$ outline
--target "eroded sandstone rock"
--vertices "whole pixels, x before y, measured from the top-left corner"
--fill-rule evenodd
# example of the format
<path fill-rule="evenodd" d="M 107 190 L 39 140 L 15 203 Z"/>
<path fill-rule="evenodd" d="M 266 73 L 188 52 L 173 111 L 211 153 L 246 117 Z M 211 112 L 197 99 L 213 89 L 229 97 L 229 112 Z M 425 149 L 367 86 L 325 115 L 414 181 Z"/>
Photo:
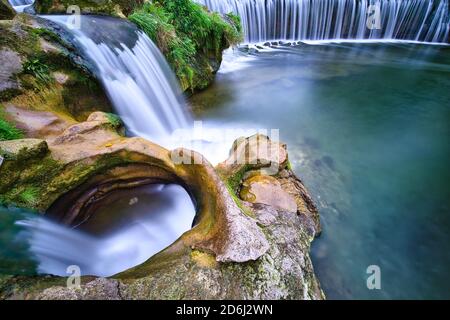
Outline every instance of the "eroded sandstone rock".
<path fill-rule="evenodd" d="M 188 154 L 193 158 L 191 164 L 179 164 L 172 161 L 170 151 L 141 138 L 126 138 L 119 133 L 107 114 L 97 112 L 88 117 L 87 121 L 69 126 L 62 134 L 47 142 L 48 150 L 36 160 L 28 159 L 25 167 L 22 161 L 7 158 L 0 169 L 0 193 L 2 200 L 21 205 L 20 192 L 34 187 L 40 196 L 35 202 L 27 205 L 52 216 L 62 223 L 76 225 L 77 219 L 85 219 L 96 212 L 89 206 L 100 201 L 103 196 L 117 189 L 152 183 L 176 183 L 186 188 L 196 205 L 196 225 L 171 245 L 142 264 L 109 278 L 83 277 L 81 288 L 75 289 L 64 286 L 65 278 L 40 276 L 33 278 L 11 276 L 0 281 L 1 298 L 40 299 L 319 299 L 324 298 L 309 256 L 310 243 L 319 232 L 317 211 L 302 184 L 288 168 L 286 147 L 282 144 L 258 137 L 268 143 L 268 150 L 283 149 L 283 161 L 276 161 L 276 174 L 269 176 L 261 170 L 263 159 L 256 159 L 256 163 L 241 167 L 236 173 L 234 164 L 222 164 L 218 167 L 220 174 L 200 154 L 183 149 L 174 152 Z M 231 175 L 248 176 L 250 171 L 256 170 L 260 180 L 269 181 L 291 199 L 291 206 L 297 205 L 296 211 L 276 205 L 278 198 L 267 199 L 267 204 L 241 201 L 233 189 L 245 188 L 239 179 Z M 232 189 L 228 181 L 238 181 Z"/>
<path fill-rule="evenodd" d="M 241 199 L 248 202 L 265 204 L 282 209 L 289 212 L 297 212 L 297 205 L 294 197 L 282 189 L 281 184 L 277 179 L 271 176 L 257 175 L 248 179 L 243 182 L 240 194 Z"/>

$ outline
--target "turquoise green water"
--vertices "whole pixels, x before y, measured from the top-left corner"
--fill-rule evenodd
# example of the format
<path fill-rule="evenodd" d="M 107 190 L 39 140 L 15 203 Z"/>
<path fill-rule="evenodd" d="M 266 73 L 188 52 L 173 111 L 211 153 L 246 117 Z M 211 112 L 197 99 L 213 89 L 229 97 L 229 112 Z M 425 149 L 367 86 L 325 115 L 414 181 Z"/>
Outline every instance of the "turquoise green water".
<path fill-rule="evenodd" d="M 450 298 L 450 62 L 450 49 L 446 47 L 415 45 L 346 44 L 338 45 L 303 46 L 250 54 L 240 51 L 227 56 L 224 67 L 211 88 L 195 96 L 191 101 L 198 118 L 208 123 L 222 122 L 225 126 L 280 129 L 280 139 L 288 144 L 291 162 L 319 205 L 324 233 L 313 243 L 312 254 L 315 269 L 328 298 L 346 299 L 351 298 Z M 369 265 L 378 265 L 381 270 L 381 290 L 369 290 L 366 285 L 367 275 L 366 270 Z"/>

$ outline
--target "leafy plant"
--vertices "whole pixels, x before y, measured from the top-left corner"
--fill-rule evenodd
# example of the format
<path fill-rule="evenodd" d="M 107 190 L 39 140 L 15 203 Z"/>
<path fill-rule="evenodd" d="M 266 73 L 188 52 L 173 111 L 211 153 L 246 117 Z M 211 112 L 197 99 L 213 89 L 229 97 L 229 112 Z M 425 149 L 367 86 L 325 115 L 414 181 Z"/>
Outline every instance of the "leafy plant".
<path fill-rule="evenodd" d="M 122 122 L 121 118 L 117 115 L 112 113 L 106 113 L 106 116 L 111 125 L 115 128 L 118 128 L 122 126 Z"/>
<path fill-rule="evenodd" d="M 36 204 L 38 200 L 38 189 L 34 187 L 29 187 L 21 192 L 19 196 L 22 201 L 26 204 L 30 206 L 32 206 Z"/>
<path fill-rule="evenodd" d="M 51 78 L 49 68 L 46 64 L 42 63 L 38 58 L 34 58 L 25 62 L 23 66 L 24 72 L 32 75 L 38 79 L 39 80 L 46 83 L 51 81 Z"/>
<path fill-rule="evenodd" d="M 137 25 L 155 42 L 171 64 L 179 80 L 188 84 L 192 84 L 193 71 L 191 66 L 194 62 L 196 52 L 195 47 L 189 38 L 182 36 L 178 36 L 174 26 L 170 22 L 170 16 L 161 6 L 148 3 L 128 17 L 133 22 Z"/>
<path fill-rule="evenodd" d="M 11 140 L 23 138 L 23 136 L 24 136 L 22 131 L 15 127 L 15 125 L 5 119 L 5 114 L 0 108 L 0 141 L 7 140 Z"/>

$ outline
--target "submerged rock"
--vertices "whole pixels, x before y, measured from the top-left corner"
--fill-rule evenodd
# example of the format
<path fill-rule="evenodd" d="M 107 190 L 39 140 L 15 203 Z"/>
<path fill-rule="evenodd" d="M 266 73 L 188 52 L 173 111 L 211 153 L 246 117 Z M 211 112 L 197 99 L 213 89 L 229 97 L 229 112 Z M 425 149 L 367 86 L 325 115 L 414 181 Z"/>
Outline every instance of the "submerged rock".
<path fill-rule="evenodd" d="M 116 190 L 154 183 L 176 183 L 185 187 L 198 207 L 194 228 L 184 234 L 174 243 L 142 264 L 110 278 L 83 277 L 80 289 L 64 287 L 65 278 L 44 276 L 30 278 L 10 276 L 0 280 L 0 298 L 52 299 L 290 299 L 324 299 L 308 253 L 311 242 L 320 230 L 315 217 L 317 212 L 301 183 L 287 166 L 287 152 L 283 144 L 269 141 L 265 136 L 238 140 L 234 145 L 232 154 L 254 155 L 256 162 L 236 170 L 236 164 L 224 162 L 215 170 L 200 154 L 184 149 L 169 151 L 142 138 L 125 138 L 106 113 L 97 112 L 88 117 L 87 121 L 70 126 L 60 135 L 48 141 L 45 149 L 42 141 L 28 140 L 7 143 L 0 146 L 5 153 L 15 154 L 27 146 L 25 150 L 43 150 L 24 162 L 18 157 L 6 157 L 0 171 L 0 197 L 2 202 L 34 208 L 65 224 L 76 225 L 79 219 L 87 219 L 94 213 L 90 208 L 107 194 Z M 275 197 L 252 203 L 240 200 L 235 191 L 246 188 L 241 179 L 232 175 L 247 176 L 256 171 L 259 176 L 256 182 L 267 181 L 290 201 L 289 207 L 280 204 Z M 269 150 L 282 150 L 283 157 L 274 158 L 272 152 L 257 151 L 241 144 L 253 141 L 265 142 Z M 271 177 L 263 169 L 268 159 L 276 162 L 276 171 Z M 182 164 L 172 161 L 174 154 L 189 156 L 191 161 Z M 26 201 L 19 195 L 27 191 Z M 30 200 L 30 189 L 36 196 Z M 294 210 L 294 201 L 298 208 Z"/>

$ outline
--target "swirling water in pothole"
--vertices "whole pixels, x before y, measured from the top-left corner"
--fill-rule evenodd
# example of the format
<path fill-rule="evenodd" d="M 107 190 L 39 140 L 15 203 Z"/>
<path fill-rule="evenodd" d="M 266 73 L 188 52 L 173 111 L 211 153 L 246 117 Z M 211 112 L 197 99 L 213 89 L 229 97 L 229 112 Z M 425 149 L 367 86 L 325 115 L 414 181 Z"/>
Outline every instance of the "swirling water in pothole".
<path fill-rule="evenodd" d="M 18 210 L 0 209 L 0 239 L 2 258 L 0 264 L 0 274 L 31 274 L 38 273 L 68 276 L 68 267 L 73 265 L 78 266 L 82 275 L 110 276 L 142 263 L 177 240 L 183 233 L 191 229 L 195 214 L 195 208 L 186 190 L 179 185 L 151 185 L 128 190 L 117 191 L 110 195 L 87 221 L 75 228 L 62 225 L 48 218 Z"/>
<path fill-rule="evenodd" d="M 328 298 L 450 298 L 450 168 L 450 47 L 406 44 L 339 44 L 305 45 L 247 52 L 236 50 L 227 54 L 213 86 L 190 99 L 198 118 L 206 125 L 219 122 L 230 127 L 280 129 L 280 140 L 287 143 L 291 163 L 319 205 L 323 230 L 322 236 L 313 242 L 312 255 L 316 273 Z M 381 269 L 381 290 L 369 290 L 366 285 L 367 267 L 375 264 Z"/>

